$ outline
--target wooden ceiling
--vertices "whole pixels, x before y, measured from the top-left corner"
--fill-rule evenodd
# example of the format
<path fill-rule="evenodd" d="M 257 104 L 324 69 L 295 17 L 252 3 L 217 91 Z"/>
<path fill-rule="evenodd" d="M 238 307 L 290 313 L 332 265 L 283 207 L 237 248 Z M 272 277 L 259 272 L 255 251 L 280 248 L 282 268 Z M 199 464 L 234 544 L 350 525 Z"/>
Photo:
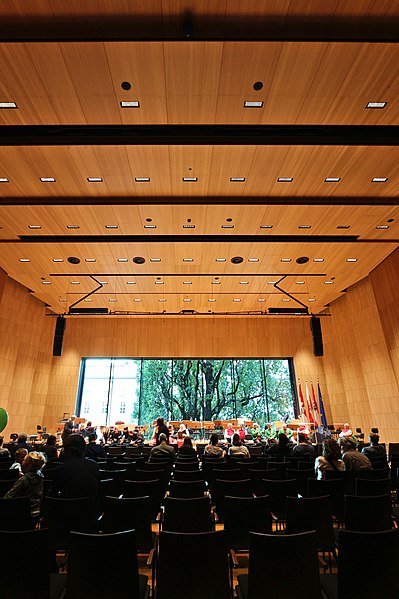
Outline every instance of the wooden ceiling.
<path fill-rule="evenodd" d="M 16 108 L 0 108 L 0 266 L 56 313 L 67 313 L 70 305 L 101 287 L 78 305 L 125 313 L 178 313 L 188 309 L 202 314 L 263 312 L 272 307 L 307 307 L 316 314 L 365 276 L 398 246 L 399 153 L 396 130 L 399 118 L 399 54 L 391 25 L 398 22 L 399 9 L 387 2 L 256 2 L 171 2 L 110 2 L 15 1 L 2 3 L 0 13 L 5 24 L 0 39 L 0 102 L 15 102 Z M 216 126 L 226 126 L 232 139 L 219 143 L 210 128 L 201 143 L 196 143 L 194 127 Z M 246 143 L 245 128 L 268 132 L 268 126 L 275 126 L 279 140 Z M 173 126 L 193 126 L 193 143 L 174 140 Z M 341 126 L 361 128 L 362 137 L 338 136 Z M 185 40 L 181 31 L 188 18 L 194 34 Z M 146 141 L 153 125 L 166 136 Z M 390 136 L 385 143 L 372 132 L 389 130 Z M 386 102 L 383 109 L 366 108 L 368 102 Z M 245 101 L 262 102 L 261 108 L 244 108 Z M 313 143 L 303 137 L 305 132 L 317 132 Z M 45 137 L 48 125 L 53 126 L 53 138 Z M 259 22 L 265 25 L 263 39 L 259 39 Z M 125 101 L 140 104 L 133 108 L 122 108 Z M 79 142 L 68 143 L 68 135 L 78 135 Z M 120 126 L 117 142 L 113 142 L 114 127 Z M 336 128 L 337 134 L 332 143 L 327 136 Z M 77 265 L 67 261 L 71 256 L 80 259 Z M 16 125 L 18 141 L 10 139 Z M 97 140 L 92 127 L 103 134 Z M 144 137 L 133 136 L 142 127 Z"/>

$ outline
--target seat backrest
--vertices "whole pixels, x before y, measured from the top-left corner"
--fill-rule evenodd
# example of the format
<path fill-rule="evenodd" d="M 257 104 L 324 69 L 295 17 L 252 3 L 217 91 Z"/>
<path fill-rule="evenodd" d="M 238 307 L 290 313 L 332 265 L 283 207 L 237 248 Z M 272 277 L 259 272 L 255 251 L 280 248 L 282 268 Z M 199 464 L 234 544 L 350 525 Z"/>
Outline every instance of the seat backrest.
<path fill-rule="evenodd" d="M 389 494 L 377 496 L 361 496 L 345 495 L 345 529 L 354 531 L 369 532 L 388 530 L 392 529 L 391 506 L 391 499 Z"/>
<path fill-rule="evenodd" d="M 0 499 L 0 530 L 9 531 L 20 531 L 29 530 L 34 527 L 31 515 L 30 502 L 30 497 L 14 497 L 16 498 L 4 499 Z"/>
<path fill-rule="evenodd" d="M 238 497 L 226 496 L 224 504 L 224 529 L 226 536 L 228 547 L 237 550 L 244 549 L 249 550 L 250 535 L 250 531 L 258 532 L 268 534 L 272 534 L 272 524 L 269 506 L 269 499 L 267 496 L 251 497 Z"/>
<path fill-rule="evenodd" d="M 189 589 L 186 594 L 192 599 L 231 599 L 229 576 L 228 557 L 224 531 L 190 534 L 161 531 L 159 539 L 159 558 L 157 572 L 157 599 L 176 599 L 177 594 L 176 585 L 183 589 Z M 170 584 L 173 580 L 177 584 Z"/>
<path fill-rule="evenodd" d="M 286 500 L 287 496 L 295 496 L 297 487 L 297 483 L 295 479 L 281 480 L 274 480 L 262 479 L 261 488 L 262 495 L 269 495 L 270 509 L 278 518 L 285 518 L 286 506 Z"/>
<path fill-rule="evenodd" d="M 139 580 L 137 560 L 136 537 L 134 529 L 110 534 L 87 534 L 76 532 L 71 532 L 70 545 L 68 559 L 67 584 L 67 596 L 76 599 L 86 599 L 94 594 L 97 599 L 108 599 L 118 596 L 139 599 Z M 93 584 L 96 588 L 93 592 Z"/>
<path fill-rule="evenodd" d="M 202 532 L 214 531 L 214 522 L 211 516 L 211 505 L 208 497 L 190 498 L 185 498 L 166 497 L 164 501 L 165 509 L 163 519 L 162 529 L 167 531 L 191 533 Z"/>
<path fill-rule="evenodd" d="M 192 481 L 170 480 L 169 491 L 171 497 L 182 498 L 191 498 L 202 497 L 204 496 L 205 486 L 204 482 L 201 480 Z"/>
<path fill-rule="evenodd" d="M 96 524 L 91 504 L 88 497 L 82 498 L 62 498 L 46 497 L 43 507 L 44 517 L 44 522 L 48 529 L 50 549 L 54 550 L 59 549 L 68 549 L 70 530 L 76 530 L 86 532 L 93 532 Z"/>
<path fill-rule="evenodd" d="M 308 497 L 317 497 L 327 495 L 331 496 L 333 514 L 339 519 L 343 519 L 344 515 L 344 497 L 346 489 L 346 482 L 343 478 L 327 480 L 318 480 L 310 478 L 308 480 Z"/>
<path fill-rule="evenodd" d="M 315 531 L 289 535 L 265 535 L 253 532 L 250 533 L 250 548 L 248 582 L 248 594 L 247 599 L 280 599 L 284 597 L 297 597 L 313 599 L 321 599 L 320 584 Z M 287 562 L 288 555 L 292 558 Z"/>
<path fill-rule="evenodd" d="M 383 495 L 390 494 L 391 488 L 391 482 L 389 478 L 383 479 L 367 479 L 357 478 L 355 481 L 355 494 L 361 496 L 368 496 Z"/>
<path fill-rule="evenodd" d="M 174 472 L 174 479 L 176 480 L 187 481 L 193 481 L 200 480 L 204 481 L 204 475 L 203 471 L 197 470 L 182 470 L 176 469 Z"/>
<path fill-rule="evenodd" d="M 286 534 L 294 534 L 312 530 L 316 530 L 316 545 L 319 550 L 332 550 L 334 546 L 333 525 L 332 517 L 331 500 L 330 496 L 322 496 L 309 498 L 287 497 L 286 530 Z"/>
<path fill-rule="evenodd" d="M 152 545 L 152 531 L 151 522 L 152 514 L 150 497 L 126 498 L 112 497 L 108 496 L 104 498 L 104 512 L 102 522 L 102 531 L 108 533 L 121 532 L 133 528 L 136 532 L 136 540 L 137 548 L 141 550 L 149 550 Z"/>
<path fill-rule="evenodd" d="M 338 598 L 343 599 L 353 599 L 353 597 L 366 597 L 372 599 L 397 599 L 399 595 L 399 579 L 398 572 L 399 550 L 399 529 L 386 531 L 370 532 L 339 531 L 338 582 Z"/>

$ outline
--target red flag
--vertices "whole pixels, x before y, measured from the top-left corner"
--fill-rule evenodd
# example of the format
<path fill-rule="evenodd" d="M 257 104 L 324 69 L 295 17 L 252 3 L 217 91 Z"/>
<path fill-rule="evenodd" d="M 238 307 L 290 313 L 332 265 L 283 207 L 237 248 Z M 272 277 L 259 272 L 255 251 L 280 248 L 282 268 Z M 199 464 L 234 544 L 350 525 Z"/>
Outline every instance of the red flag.
<path fill-rule="evenodd" d="M 309 421 L 311 424 L 315 424 L 315 421 L 313 416 L 311 403 L 310 400 L 308 386 L 306 381 L 305 385 L 306 391 L 306 395 L 308 411 Z"/>
<path fill-rule="evenodd" d="M 301 385 L 300 381 L 298 384 L 298 393 L 299 397 L 300 411 L 301 419 L 304 423 L 307 419 L 307 418 L 304 401 Z"/>
<path fill-rule="evenodd" d="M 311 383 L 311 397 L 312 401 L 314 418 L 315 422 L 315 425 L 318 426 L 320 421 L 320 416 L 318 407 L 315 395 L 314 386 L 313 388 L 313 383 Z"/>

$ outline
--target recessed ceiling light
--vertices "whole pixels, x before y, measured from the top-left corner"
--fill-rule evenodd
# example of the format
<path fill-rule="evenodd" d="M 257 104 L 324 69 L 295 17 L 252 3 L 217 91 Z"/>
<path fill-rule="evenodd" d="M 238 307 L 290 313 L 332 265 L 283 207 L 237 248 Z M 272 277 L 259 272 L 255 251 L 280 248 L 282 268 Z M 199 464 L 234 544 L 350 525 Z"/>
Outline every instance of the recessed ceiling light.
<path fill-rule="evenodd" d="M 164 282 L 162 281 L 155 281 L 155 284 L 164 284 Z"/>
<path fill-rule="evenodd" d="M 351 227 L 348 225 L 339 225 L 335 228 L 340 229 L 348 229 Z"/>
<path fill-rule="evenodd" d="M 17 108 L 17 104 L 14 102 L 0 102 L 0 109 L 15 109 Z"/>
<path fill-rule="evenodd" d="M 4 177 L 0 177 L 0 183 L 5 183 L 9 182 L 9 179 Z"/>
<path fill-rule="evenodd" d="M 156 225 L 152 225 L 151 223 L 151 225 L 148 224 L 143 226 L 145 227 L 143 228 L 148 229 L 156 229 L 157 227 Z"/>
<path fill-rule="evenodd" d="M 103 178 L 99 177 L 88 177 L 87 180 L 89 182 L 103 182 Z"/>
<path fill-rule="evenodd" d="M 324 284 L 332 284 L 335 282 L 333 281 L 325 281 Z"/>
<path fill-rule="evenodd" d="M 230 177 L 230 182 L 245 182 L 246 178 L 244 177 Z"/>
<path fill-rule="evenodd" d="M 192 258 L 183 258 L 182 261 L 185 262 L 192 262 L 195 260 Z"/>
<path fill-rule="evenodd" d="M 245 285 L 249 284 L 249 281 L 240 281 L 240 284 Z"/>
<path fill-rule="evenodd" d="M 249 257 L 248 262 L 255 263 L 259 262 L 259 258 L 250 258 Z"/>
<path fill-rule="evenodd" d="M 245 101 L 244 104 L 244 108 L 262 108 L 263 106 L 263 101 Z"/>
<path fill-rule="evenodd" d="M 346 259 L 346 262 L 356 262 L 359 260 L 356 258 L 350 258 Z"/>
<path fill-rule="evenodd" d="M 220 284 L 220 281 L 211 281 L 211 284 L 216 285 Z"/>
<path fill-rule="evenodd" d="M 284 263 L 288 263 L 292 261 L 291 260 L 290 258 L 282 258 L 280 261 Z"/>
<path fill-rule="evenodd" d="M 290 298 L 282 298 L 282 302 L 290 302 L 291 301 Z"/>
<path fill-rule="evenodd" d="M 105 225 L 105 228 L 108 229 L 118 229 L 118 225 Z"/>
<path fill-rule="evenodd" d="M 80 226 L 78 225 L 67 225 L 66 228 L 69 229 L 80 229 Z"/>
<path fill-rule="evenodd" d="M 291 177 L 279 177 L 277 180 L 277 182 L 292 182 L 293 180 L 293 178 Z"/>
<path fill-rule="evenodd" d="M 70 281 L 70 284 L 73 285 L 78 285 L 81 283 L 78 281 Z"/>
<path fill-rule="evenodd" d="M 209 301 L 207 302 L 216 302 L 216 299 L 212 298 L 207 300 Z"/>
<path fill-rule="evenodd" d="M 197 182 L 198 180 L 198 178 L 196 177 L 183 177 L 182 180 L 184 182 Z"/>
<path fill-rule="evenodd" d="M 140 298 L 137 298 L 133 299 L 133 301 L 139 303 L 137 302 L 142 302 L 142 299 Z"/>
<path fill-rule="evenodd" d="M 372 180 L 372 182 L 386 182 L 388 181 L 388 177 L 374 177 Z"/>
<path fill-rule="evenodd" d="M 267 284 L 271 284 L 274 285 L 278 282 L 276 281 L 268 281 Z"/>
<path fill-rule="evenodd" d="M 387 104 L 387 102 L 368 102 L 366 106 L 366 108 L 377 109 L 384 109 Z"/>
<path fill-rule="evenodd" d="M 36 229 L 41 229 L 41 226 L 39 225 L 29 225 L 28 228 L 33 230 Z"/>
<path fill-rule="evenodd" d="M 183 281 L 183 284 L 187 284 L 191 285 L 192 283 L 192 281 Z"/>
<path fill-rule="evenodd" d="M 311 225 L 299 225 L 298 228 L 301 229 L 310 229 L 311 227 Z"/>
<path fill-rule="evenodd" d="M 117 261 L 120 262 L 124 262 L 124 263 L 128 262 L 128 259 L 126 258 L 118 258 Z"/>
<path fill-rule="evenodd" d="M 53 177 L 40 177 L 40 181 L 43 182 L 54 182 L 57 180 Z"/>
<path fill-rule="evenodd" d="M 127 281 L 126 284 L 131 285 L 132 284 L 136 284 L 136 281 Z"/>
<path fill-rule="evenodd" d="M 117 299 L 113 298 L 109 298 L 109 302 L 117 302 Z"/>
<path fill-rule="evenodd" d="M 148 177 L 135 177 L 135 182 L 150 182 L 150 178 Z"/>
<path fill-rule="evenodd" d="M 181 228 L 186 229 L 195 229 L 195 225 L 189 224 L 185 224 L 181 226 L 183 227 Z"/>
<path fill-rule="evenodd" d="M 234 228 L 234 225 L 230 224 L 228 225 L 221 225 L 221 228 L 227 229 L 231 229 Z"/>
<path fill-rule="evenodd" d="M 260 302 L 264 302 L 267 301 L 263 298 L 260 298 L 256 301 Z"/>
<path fill-rule="evenodd" d="M 316 298 L 308 298 L 308 300 L 306 301 L 311 302 L 315 302 L 316 300 Z"/>
<path fill-rule="evenodd" d="M 20 262 L 30 262 L 30 259 L 24 258 L 19 259 Z"/>
<path fill-rule="evenodd" d="M 328 182 L 338 182 L 342 179 L 339 177 L 328 177 L 323 181 Z"/>
<path fill-rule="evenodd" d="M 100 284 L 105 285 L 109 283 L 106 281 L 99 281 Z"/>
<path fill-rule="evenodd" d="M 168 299 L 160 298 L 157 300 L 160 302 L 166 302 L 167 300 Z"/>
<path fill-rule="evenodd" d="M 139 101 L 121 101 L 120 104 L 121 108 L 136 108 L 140 107 L 140 105 Z"/>
<path fill-rule="evenodd" d="M 42 284 L 45 285 L 49 285 L 52 283 L 49 281 L 42 281 Z"/>
<path fill-rule="evenodd" d="M 260 225 L 260 228 L 263 229 L 269 229 L 273 228 L 273 225 Z"/>
<path fill-rule="evenodd" d="M 224 258 L 216 258 L 215 261 L 221 263 L 226 262 L 226 259 Z"/>
<path fill-rule="evenodd" d="M 150 262 L 155 263 L 161 262 L 161 258 L 150 258 Z"/>
<path fill-rule="evenodd" d="M 313 261 L 314 262 L 320 263 L 324 262 L 324 258 L 314 258 Z"/>
<path fill-rule="evenodd" d="M 60 263 L 64 262 L 64 260 L 59 258 L 55 258 L 51 260 L 55 263 Z"/>
<path fill-rule="evenodd" d="M 90 298 L 85 298 L 84 301 L 87 302 L 91 302 L 94 301 Z"/>
<path fill-rule="evenodd" d="M 380 225 L 376 226 L 376 229 L 388 229 L 389 227 L 389 225 Z"/>
<path fill-rule="evenodd" d="M 184 298 L 183 301 L 184 302 L 191 302 L 192 300 L 188 298 Z"/>
<path fill-rule="evenodd" d="M 59 298 L 59 302 L 65 302 L 68 300 L 65 298 Z"/>
<path fill-rule="evenodd" d="M 233 302 L 241 302 L 241 299 L 239 298 L 233 298 Z"/>
<path fill-rule="evenodd" d="M 295 283 L 299 285 L 302 285 L 306 282 L 302 281 L 296 281 Z"/>
<path fill-rule="evenodd" d="M 86 257 L 85 262 L 89 263 L 93 263 L 96 262 L 96 259 L 92 258 L 87 258 Z"/>

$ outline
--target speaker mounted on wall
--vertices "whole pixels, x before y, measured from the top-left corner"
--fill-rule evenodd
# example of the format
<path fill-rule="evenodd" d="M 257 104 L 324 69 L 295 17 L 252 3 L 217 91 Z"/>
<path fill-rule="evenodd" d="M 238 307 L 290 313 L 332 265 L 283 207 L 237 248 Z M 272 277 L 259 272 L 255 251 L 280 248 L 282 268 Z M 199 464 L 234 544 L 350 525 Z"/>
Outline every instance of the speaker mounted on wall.
<path fill-rule="evenodd" d="M 311 316 L 310 323 L 310 327 L 312 335 L 313 343 L 313 351 L 314 355 L 319 357 L 323 356 L 323 344 L 321 327 L 320 318 L 316 316 Z"/>
<path fill-rule="evenodd" d="M 53 349 L 53 356 L 62 356 L 62 351 L 63 341 L 66 322 L 65 318 L 61 316 L 57 316 L 54 338 Z"/>

